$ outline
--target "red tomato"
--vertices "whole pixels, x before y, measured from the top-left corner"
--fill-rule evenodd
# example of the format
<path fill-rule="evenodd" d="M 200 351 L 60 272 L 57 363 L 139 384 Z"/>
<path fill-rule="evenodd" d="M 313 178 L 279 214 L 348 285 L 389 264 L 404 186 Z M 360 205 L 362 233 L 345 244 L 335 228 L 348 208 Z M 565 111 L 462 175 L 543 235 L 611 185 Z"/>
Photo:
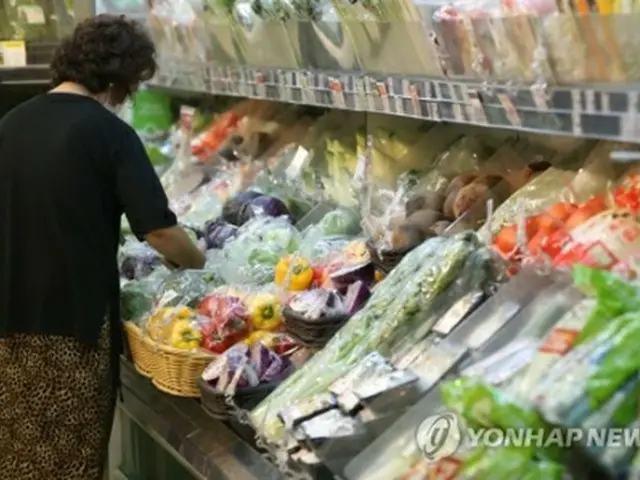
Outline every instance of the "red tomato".
<path fill-rule="evenodd" d="M 568 219 L 577 209 L 577 207 L 570 203 L 560 202 L 553 205 L 542 214 L 539 223 L 539 230 L 550 232 L 555 230 L 563 225 L 564 221 Z"/>
<path fill-rule="evenodd" d="M 517 230 L 516 225 L 509 225 L 502 228 L 495 237 L 493 242 L 495 247 L 503 254 L 507 256 L 511 254 L 516 251 L 517 245 Z"/>
<path fill-rule="evenodd" d="M 591 218 L 607 209 L 607 205 L 602 197 L 596 196 L 583 204 L 566 220 L 565 229 L 569 231 L 584 223 Z"/>

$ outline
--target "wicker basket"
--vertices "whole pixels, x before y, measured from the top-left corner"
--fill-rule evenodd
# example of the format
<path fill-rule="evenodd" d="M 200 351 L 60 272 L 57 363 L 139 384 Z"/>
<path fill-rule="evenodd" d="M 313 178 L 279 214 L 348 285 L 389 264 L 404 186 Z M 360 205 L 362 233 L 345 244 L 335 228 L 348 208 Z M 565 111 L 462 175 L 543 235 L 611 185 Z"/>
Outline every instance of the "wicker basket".
<path fill-rule="evenodd" d="M 394 251 L 387 251 L 379 252 L 377 248 L 369 241 L 367 241 L 366 245 L 369 252 L 372 263 L 380 270 L 386 274 L 387 274 L 400 263 L 403 258 L 411 249 L 398 250 Z"/>
<path fill-rule="evenodd" d="M 309 348 L 316 349 L 323 348 L 326 344 L 335 334 L 350 318 L 348 315 L 341 315 L 310 321 L 287 306 L 281 311 L 286 323 L 287 332 L 293 337 Z"/>
<path fill-rule="evenodd" d="M 145 337 L 145 339 L 152 344 L 151 348 L 157 360 L 157 366 L 153 371 L 152 382 L 159 390 L 175 396 L 196 398 L 200 397 L 197 381 L 206 367 L 213 361 L 216 355 L 202 350 L 195 352 L 191 350 L 178 349 L 155 342 Z"/>
<path fill-rule="evenodd" d="M 238 407 L 244 410 L 251 410 L 255 407 L 271 393 L 277 388 L 279 384 L 291 374 L 294 370 L 292 366 L 283 371 L 279 377 L 271 382 L 252 387 L 237 390 L 233 396 L 233 403 Z M 224 394 L 210 385 L 200 377 L 197 382 L 201 393 L 201 406 L 207 414 L 216 419 L 225 421 L 234 418 L 233 408 L 229 406 L 225 398 Z"/>
<path fill-rule="evenodd" d="M 152 349 L 152 345 L 150 341 L 145 338 L 140 327 L 133 322 L 129 321 L 124 321 L 124 329 L 128 342 L 134 366 L 140 374 L 148 378 L 152 377 L 157 365 L 157 360 Z"/>

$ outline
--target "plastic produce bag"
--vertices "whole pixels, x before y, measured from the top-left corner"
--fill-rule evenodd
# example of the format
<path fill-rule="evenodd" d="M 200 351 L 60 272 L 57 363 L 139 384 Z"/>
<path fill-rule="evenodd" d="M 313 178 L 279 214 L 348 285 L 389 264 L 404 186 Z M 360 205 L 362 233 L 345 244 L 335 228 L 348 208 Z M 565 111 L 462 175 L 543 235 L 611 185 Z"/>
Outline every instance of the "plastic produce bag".
<path fill-rule="evenodd" d="M 436 238 L 429 240 L 408 254 L 398 266 L 379 284 L 369 302 L 331 339 L 327 345 L 252 412 L 253 424 L 269 441 L 277 441 L 282 439 L 282 425 L 277 421 L 276 413 L 288 404 L 302 400 L 325 390 L 331 382 L 343 375 L 364 356 L 374 350 L 384 355 L 391 354 L 399 344 L 419 326 L 424 316 L 429 314 L 436 300 L 458 276 L 469 254 L 479 246 L 474 236 L 462 235 L 450 239 Z"/>
<path fill-rule="evenodd" d="M 186 306 L 179 306 L 177 307 L 164 307 L 155 309 L 147 319 L 144 326 L 144 331 L 154 342 L 180 350 L 192 350 L 197 351 L 202 347 L 203 341 L 202 327 L 206 324 L 206 319 L 195 310 Z"/>
<path fill-rule="evenodd" d="M 121 288 L 121 316 L 126 321 L 133 321 L 141 325 L 154 307 L 156 296 L 164 280 L 171 273 L 165 267 L 161 267 L 143 279 L 129 282 Z"/>
<path fill-rule="evenodd" d="M 249 285 L 264 284 L 271 282 L 273 278 L 274 269 L 280 258 L 296 251 L 300 240 L 300 234 L 286 218 L 257 217 L 241 227 L 236 238 L 223 247 L 223 259 L 222 274 L 225 281 L 230 284 L 245 284 Z"/>
<path fill-rule="evenodd" d="M 198 305 L 200 299 L 222 283 L 221 279 L 213 272 L 202 270 L 185 270 L 173 272 L 165 278 L 156 294 L 156 300 L 155 304 L 156 308 L 183 306 L 194 308 Z"/>
<path fill-rule="evenodd" d="M 144 278 L 149 275 L 162 264 L 162 258 L 157 251 L 152 248 L 146 243 L 142 243 L 130 237 L 121 247 L 119 251 L 119 268 L 121 276 L 128 280 L 138 280 Z"/>
<path fill-rule="evenodd" d="M 261 343 L 257 343 L 251 347 L 247 344 L 241 343 L 232 347 L 217 358 L 204 370 L 201 378 L 218 390 L 228 394 L 234 394 L 237 389 L 252 387 L 282 379 L 290 369 L 290 362 L 288 358 L 281 356 Z"/>

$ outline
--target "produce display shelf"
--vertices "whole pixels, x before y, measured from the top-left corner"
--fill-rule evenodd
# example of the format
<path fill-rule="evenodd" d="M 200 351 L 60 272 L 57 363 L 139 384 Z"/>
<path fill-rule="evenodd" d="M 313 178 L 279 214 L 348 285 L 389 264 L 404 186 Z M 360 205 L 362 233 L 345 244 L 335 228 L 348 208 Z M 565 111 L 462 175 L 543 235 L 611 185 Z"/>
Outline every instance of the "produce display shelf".
<path fill-rule="evenodd" d="M 0 86 L 27 85 L 46 85 L 50 83 L 49 65 L 45 64 L 38 65 L 29 65 L 21 67 L 0 67 Z"/>
<path fill-rule="evenodd" d="M 159 438 L 176 458 L 202 479 L 228 480 L 279 480 L 283 478 L 275 468 L 250 445 L 228 426 L 206 415 L 197 400 L 169 396 L 159 391 L 146 379 L 137 373 L 131 363 L 123 357 L 121 361 L 122 408 L 154 437 Z"/>
<path fill-rule="evenodd" d="M 545 87 L 534 85 L 512 85 L 409 76 L 389 76 L 363 72 L 297 70 L 232 66 L 208 67 L 186 65 L 172 68 L 171 75 L 164 70 L 151 85 L 167 90 L 260 99 L 361 112 L 389 114 L 426 120 L 513 129 L 528 132 L 569 135 L 578 137 L 635 142 L 640 135 L 640 84 L 593 84 Z"/>

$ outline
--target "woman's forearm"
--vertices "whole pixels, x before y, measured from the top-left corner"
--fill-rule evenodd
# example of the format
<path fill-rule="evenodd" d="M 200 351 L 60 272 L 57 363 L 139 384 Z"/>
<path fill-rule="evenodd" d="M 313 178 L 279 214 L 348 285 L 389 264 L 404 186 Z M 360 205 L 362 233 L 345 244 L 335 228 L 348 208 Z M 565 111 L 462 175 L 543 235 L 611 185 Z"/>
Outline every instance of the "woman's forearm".
<path fill-rule="evenodd" d="M 205 256 L 191 240 L 185 231 L 179 226 L 169 228 L 156 231 L 149 233 L 146 237 L 147 242 L 170 262 L 182 268 L 195 269 L 203 269 L 206 260 Z"/>

